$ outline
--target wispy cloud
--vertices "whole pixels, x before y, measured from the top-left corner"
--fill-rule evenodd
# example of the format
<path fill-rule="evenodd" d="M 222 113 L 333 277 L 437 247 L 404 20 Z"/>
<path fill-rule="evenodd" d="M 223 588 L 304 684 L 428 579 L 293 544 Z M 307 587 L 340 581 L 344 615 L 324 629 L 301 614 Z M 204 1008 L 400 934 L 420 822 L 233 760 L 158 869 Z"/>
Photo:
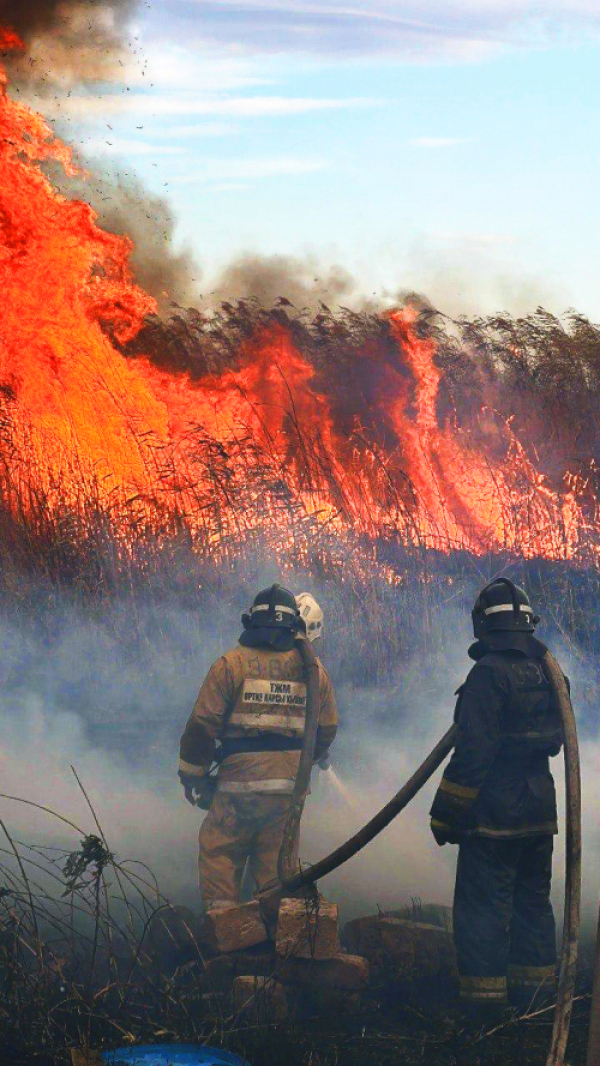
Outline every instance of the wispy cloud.
<path fill-rule="evenodd" d="M 196 12 L 196 31 L 203 39 L 241 48 L 249 53 L 290 52 L 341 54 L 395 53 L 410 61 L 419 62 L 439 58 L 463 60 L 476 60 L 509 45 L 527 41 L 539 44 L 549 40 L 557 33 L 583 34 L 591 28 L 600 31 L 600 12 L 596 0 L 548 0 L 542 5 L 535 0 L 431 0 L 425 5 L 419 0 L 353 0 L 348 4 L 317 0 L 175 0 L 175 10 Z"/>
<path fill-rule="evenodd" d="M 376 106 L 380 101 L 364 98 L 339 99 L 297 98 L 278 96 L 249 96 L 210 98 L 182 93 L 105 93 L 94 96 L 82 94 L 60 99 L 49 100 L 43 111 L 50 117 L 64 117 L 66 113 L 72 118 L 85 119 L 132 114 L 153 117 L 177 115 L 184 116 L 218 116 L 243 119 L 292 116 L 314 112 Z"/>
<path fill-rule="evenodd" d="M 411 138 L 408 142 L 410 146 L 427 149 L 438 149 L 452 147 L 467 143 L 467 139 L 458 137 L 441 137 L 422 136 Z"/>
<path fill-rule="evenodd" d="M 115 136 L 111 134 L 107 138 L 101 137 L 87 138 L 85 142 L 86 154 L 97 156 L 123 156 L 129 158 L 145 156 L 176 156 L 184 154 L 186 150 L 183 146 L 162 145 L 146 141 Z"/>
<path fill-rule="evenodd" d="M 161 138 L 187 138 L 191 139 L 202 138 L 216 138 L 229 136 L 238 132 L 240 127 L 231 123 L 225 122 L 176 123 L 169 122 L 168 125 L 162 125 L 159 132 Z"/>
<path fill-rule="evenodd" d="M 203 103 L 204 110 L 200 113 L 240 117 L 268 117 L 287 116 L 310 113 L 310 112 L 375 106 L 379 102 L 369 98 L 332 99 L 310 98 L 296 98 L 277 96 L 254 96 L 208 102 Z"/>
<path fill-rule="evenodd" d="M 173 184 L 184 185 L 196 183 L 218 182 L 223 189 L 223 183 L 231 184 L 252 180 L 307 174 L 325 169 L 328 164 L 323 160 L 289 157 L 258 159 L 213 159 L 205 160 L 193 171 L 172 179 Z"/>
<path fill-rule="evenodd" d="M 247 182 L 222 182 L 221 183 L 217 183 L 211 186 L 211 192 L 236 192 L 247 189 L 251 187 Z"/>
<path fill-rule="evenodd" d="M 127 85 L 133 90 L 147 90 L 150 86 L 160 91 L 183 90 L 188 93 L 200 92 L 205 93 L 241 90 L 270 84 L 270 79 L 263 68 L 238 49 L 202 47 L 195 40 L 202 19 L 199 12 L 189 35 L 185 22 L 179 23 L 176 18 L 170 19 L 167 32 L 161 28 L 159 40 L 143 38 L 144 65 L 129 63 L 126 70 Z M 168 0 L 169 11 L 181 5 Z M 178 31 L 182 39 L 180 43 L 175 39 Z M 167 3 L 163 0 L 163 6 L 167 8 Z"/>
<path fill-rule="evenodd" d="M 429 234 L 427 239 L 438 243 L 439 246 L 449 246 L 455 249 L 466 249 L 477 247 L 489 249 L 518 243 L 519 238 L 515 235 L 510 233 L 486 232 L 474 232 L 438 231 L 432 230 Z"/>

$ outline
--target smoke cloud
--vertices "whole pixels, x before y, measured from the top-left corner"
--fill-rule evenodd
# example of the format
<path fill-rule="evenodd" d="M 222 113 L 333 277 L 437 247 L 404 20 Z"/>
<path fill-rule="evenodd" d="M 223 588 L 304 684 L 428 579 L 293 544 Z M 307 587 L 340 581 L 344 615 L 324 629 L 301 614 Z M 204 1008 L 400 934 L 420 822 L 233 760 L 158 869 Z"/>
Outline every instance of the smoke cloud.
<path fill-rule="evenodd" d="M 72 199 L 79 199 L 89 204 L 98 215 L 98 225 L 107 232 L 128 236 L 133 242 L 130 264 L 137 283 L 158 302 L 159 308 L 163 313 L 171 302 L 184 306 L 197 305 L 200 297 L 202 270 L 189 248 L 177 249 L 174 237 L 176 220 L 169 202 L 164 198 L 151 192 L 135 175 L 124 175 L 96 161 L 83 158 L 81 162 L 88 177 L 68 177 L 55 165 L 47 168 L 54 187 Z"/>
<path fill-rule="evenodd" d="M 8 57 L 7 66 L 12 81 L 35 86 L 37 90 L 50 89 L 59 84 L 65 86 L 88 81 L 97 82 L 113 79 L 123 72 L 123 63 L 131 58 L 127 49 L 126 32 L 129 19 L 137 5 L 137 0 L 59 0 L 0 0 L 0 25 L 9 26 L 17 32 L 26 45 L 26 53 Z"/>
<path fill-rule="evenodd" d="M 245 254 L 235 259 L 215 278 L 203 285 L 204 269 L 188 246 L 178 251 L 175 240 L 176 217 L 168 200 L 151 192 L 134 173 L 125 175 L 107 165 L 105 160 L 91 159 L 80 153 L 77 159 L 86 176 L 68 176 L 55 164 L 47 164 L 46 170 L 55 188 L 71 199 L 79 199 L 89 204 L 98 215 L 98 224 L 108 232 L 128 236 L 133 242 L 130 264 L 137 283 L 158 301 L 160 313 L 167 314 L 170 303 L 186 307 L 192 306 L 204 311 L 216 308 L 224 301 L 252 299 L 265 309 L 271 309 L 283 297 L 299 312 L 317 313 L 322 302 L 334 309 L 342 303 L 364 310 L 375 308 L 364 296 L 352 275 L 340 265 L 323 266 L 315 255 L 302 257 L 278 255 Z"/>
<path fill-rule="evenodd" d="M 495 237 L 450 237 L 444 240 L 432 238 L 424 234 L 410 246 L 408 260 L 410 265 L 408 275 L 411 286 L 427 295 L 428 302 L 450 317 L 464 315 L 470 317 L 493 315 L 504 309 L 516 317 L 530 314 L 539 306 L 560 313 L 573 302 L 573 295 L 564 283 L 559 286 L 521 272 L 519 265 L 518 245 L 509 238 Z M 397 302 L 400 294 L 392 290 L 383 295 Z"/>
<path fill-rule="evenodd" d="M 213 305 L 225 300 L 234 300 L 252 297 L 265 308 L 273 307 L 281 296 L 292 303 L 297 310 L 317 311 L 321 301 L 334 307 L 342 301 L 356 297 L 356 281 L 343 267 L 335 265 L 323 269 L 316 257 L 308 256 L 304 258 L 280 255 L 264 256 L 256 254 L 248 254 L 238 258 L 228 265 L 217 280 L 208 300 Z M 358 297 L 362 305 L 364 300 Z"/>
<path fill-rule="evenodd" d="M 47 3 L 40 0 L 0 0 L 0 24 L 15 29 L 26 45 L 25 52 L 3 56 L 11 83 L 26 89 L 26 96 L 34 107 L 40 106 L 32 96 L 86 82 L 96 83 L 122 79 L 136 62 L 143 66 L 144 58 L 126 38 L 130 19 L 137 7 L 137 0 L 53 0 Z M 99 225 L 109 232 L 129 236 L 133 242 L 131 265 L 138 283 L 164 307 L 172 300 L 181 304 L 193 303 L 199 292 L 200 269 L 188 249 L 175 250 L 173 240 L 175 220 L 168 201 L 150 192 L 134 175 L 124 176 L 106 166 L 106 162 L 83 157 L 79 160 L 88 177 L 66 177 L 56 164 L 47 168 L 55 187 L 67 197 L 88 202 L 97 213 Z"/>
<path fill-rule="evenodd" d="M 2 791 L 45 804 L 92 833 L 94 824 L 69 766 L 76 766 L 117 857 L 144 860 L 154 869 L 163 891 L 177 902 L 199 908 L 196 874 L 198 812 L 184 802 L 176 776 L 178 738 L 209 664 L 238 637 L 237 616 L 248 595 L 241 585 L 220 604 L 210 603 L 203 612 L 181 603 L 138 603 L 134 641 L 131 609 L 123 603 L 102 619 L 63 600 L 47 631 L 35 617 L 17 622 L 6 614 L 0 618 L 0 710 Z M 356 831 L 397 791 L 448 726 L 453 712 L 453 691 L 468 669 L 469 617 L 448 607 L 442 621 L 451 641 L 429 664 L 419 650 L 382 686 L 349 684 L 346 664 L 353 636 L 332 620 L 344 617 L 343 603 L 331 589 L 315 590 L 326 604 L 331 625 L 320 653 L 334 675 L 342 723 L 332 757 L 343 791 L 329 772 L 316 774 L 304 818 L 301 853 L 304 860 L 315 861 Z M 413 898 L 446 905 L 451 902 L 456 849 L 438 849 L 430 835 L 427 816 L 435 786 L 433 781 L 394 824 L 362 853 L 322 884 L 327 895 L 340 902 L 344 918 L 403 906 Z M 584 880 L 587 916 L 592 916 L 600 874 L 600 833 L 596 814 L 600 800 L 600 746 L 596 724 L 583 701 L 589 683 L 584 665 L 556 649 L 571 676 L 582 728 L 585 842 Z M 0 814 L 20 840 L 76 848 L 79 839 L 48 816 L 9 800 L 0 799 Z M 560 908 L 563 868 L 561 836 L 555 866 L 555 897 Z M 286 575 L 293 588 L 305 587 L 306 575 Z M 561 759 L 554 762 L 555 777 L 561 782 Z M 273 575 L 257 576 L 257 587 Z"/>

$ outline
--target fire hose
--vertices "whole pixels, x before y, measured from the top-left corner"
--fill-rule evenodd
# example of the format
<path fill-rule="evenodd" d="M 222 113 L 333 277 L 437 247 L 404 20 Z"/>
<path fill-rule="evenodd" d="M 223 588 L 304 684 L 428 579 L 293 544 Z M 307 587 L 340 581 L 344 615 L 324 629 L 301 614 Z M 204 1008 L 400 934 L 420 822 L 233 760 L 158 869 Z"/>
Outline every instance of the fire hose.
<path fill-rule="evenodd" d="M 302 658 L 306 683 L 306 708 L 305 729 L 297 774 L 278 858 L 277 872 L 280 883 L 287 888 L 293 879 L 294 852 L 299 835 L 300 824 L 306 796 L 309 786 L 319 722 L 319 668 L 318 659 L 310 642 L 306 637 L 295 641 Z"/>
<path fill-rule="evenodd" d="M 547 1060 L 547 1066 L 563 1066 L 571 1019 L 575 986 L 581 906 L 581 786 L 579 753 L 576 724 L 568 688 L 560 666 L 550 652 L 546 651 L 543 661 L 553 688 L 562 719 L 564 743 L 566 813 L 566 854 L 564 920 L 558 991 L 550 1053 Z"/>
<path fill-rule="evenodd" d="M 587 1060 L 587 1066 L 597 1066 L 600 1061 L 600 915 L 599 918 L 596 945 L 595 962 L 589 1030 Z"/>
<path fill-rule="evenodd" d="M 426 784 L 454 747 L 458 727 L 453 724 L 404 786 L 361 830 L 327 856 L 308 868 L 292 873 L 293 855 L 305 799 L 308 790 L 319 717 L 318 661 L 308 640 L 301 640 L 298 645 L 305 666 L 307 685 L 306 729 L 291 806 L 284 832 L 278 863 L 279 889 L 265 893 L 265 900 L 308 887 L 352 858 L 386 828 Z M 561 716 L 563 726 L 567 817 L 564 922 L 559 980 L 551 1046 L 546 1066 L 563 1066 L 573 1007 L 580 919 L 581 881 L 581 782 L 576 724 L 568 688 L 560 666 L 550 652 L 546 650 L 543 660 Z M 596 1066 L 596 1060 L 591 1059 L 588 1065 Z"/>

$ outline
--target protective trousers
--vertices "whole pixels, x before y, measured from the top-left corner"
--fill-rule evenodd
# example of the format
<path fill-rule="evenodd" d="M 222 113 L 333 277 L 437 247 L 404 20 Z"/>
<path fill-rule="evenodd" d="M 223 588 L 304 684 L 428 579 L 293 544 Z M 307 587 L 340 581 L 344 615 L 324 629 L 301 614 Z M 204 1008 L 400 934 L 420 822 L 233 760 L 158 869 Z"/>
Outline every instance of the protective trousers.
<path fill-rule="evenodd" d="M 291 795 L 236 794 L 223 791 L 215 794 L 209 811 L 201 826 L 199 836 L 199 880 L 204 904 L 207 908 L 225 903 L 240 902 L 242 878 L 247 861 L 258 892 L 270 883 L 277 884 L 277 863 L 286 819 L 291 801 Z"/>
<path fill-rule="evenodd" d="M 544 835 L 513 839 L 492 839 L 475 836 L 467 839 L 460 845 L 454 905 L 454 934 L 457 951 L 461 996 L 465 1003 L 485 1007 L 506 1006 L 509 1001 L 522 1010 L 554 990 L 556 969 L 556 938 L 554 917 L 550 900 L 552 869 L 553 837 Z"/>

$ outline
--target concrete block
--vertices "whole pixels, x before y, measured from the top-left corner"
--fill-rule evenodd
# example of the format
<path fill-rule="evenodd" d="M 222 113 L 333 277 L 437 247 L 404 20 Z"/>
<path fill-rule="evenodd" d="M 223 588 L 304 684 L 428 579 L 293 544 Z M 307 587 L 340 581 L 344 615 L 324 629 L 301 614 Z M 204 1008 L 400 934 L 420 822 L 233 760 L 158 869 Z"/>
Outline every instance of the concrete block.
<path fill-rule="evenodd" d="M 347 949 L 368 959 L 374 971 L 388 973 L 407 981 L 435 978 L 454 979 L 456 975 L 456 962 L 454 945 L 451 935 L 440 927 L 386 916 L 377 915 L 359 918 L 347 923 L 343 932 L 343 939 Z"/>
<path fill-rule="evenodd" d="M 319 897 L 317 899 L 291 898 L 282 899 L 279 910 L 276 934 L 276 953 L 283 958 L 330 959 L 339 954 L 338 921 L 338 906 Z"/>
<path fill-rule="evenodd" d="M 370 975 L 370 964 L 365 958 L 348 954 L 341 954 L 329 959 L 314 959 L 290 958 L 282 963 L 279 975 L 284 984 L 315 989 L 347 991 L 359 991 L 368 986 Z"/>
<path fill-rule="evenodd" d="M 284 1020 L 288 1014 L 288 1004 L 285 990 L 281 984 L 268 977 L 254 976 L 240 976 L 235 978 L 233 985 L 233 1009 L 235 1013 L 243 1016 L 245 1020 L 252 1020 L 261 1023 L 274 1023 Z"/>
<path fill-rule="evenodd" d="M 206 912 L 202 929 L 202 941 L 214 954 L 226 954 L 230 952 L 243 950 L 266 942 L 268 938 L 266 928 L 260 914 L 259 904 L 255 901 L 226 908 L 213 909 Z"/>

